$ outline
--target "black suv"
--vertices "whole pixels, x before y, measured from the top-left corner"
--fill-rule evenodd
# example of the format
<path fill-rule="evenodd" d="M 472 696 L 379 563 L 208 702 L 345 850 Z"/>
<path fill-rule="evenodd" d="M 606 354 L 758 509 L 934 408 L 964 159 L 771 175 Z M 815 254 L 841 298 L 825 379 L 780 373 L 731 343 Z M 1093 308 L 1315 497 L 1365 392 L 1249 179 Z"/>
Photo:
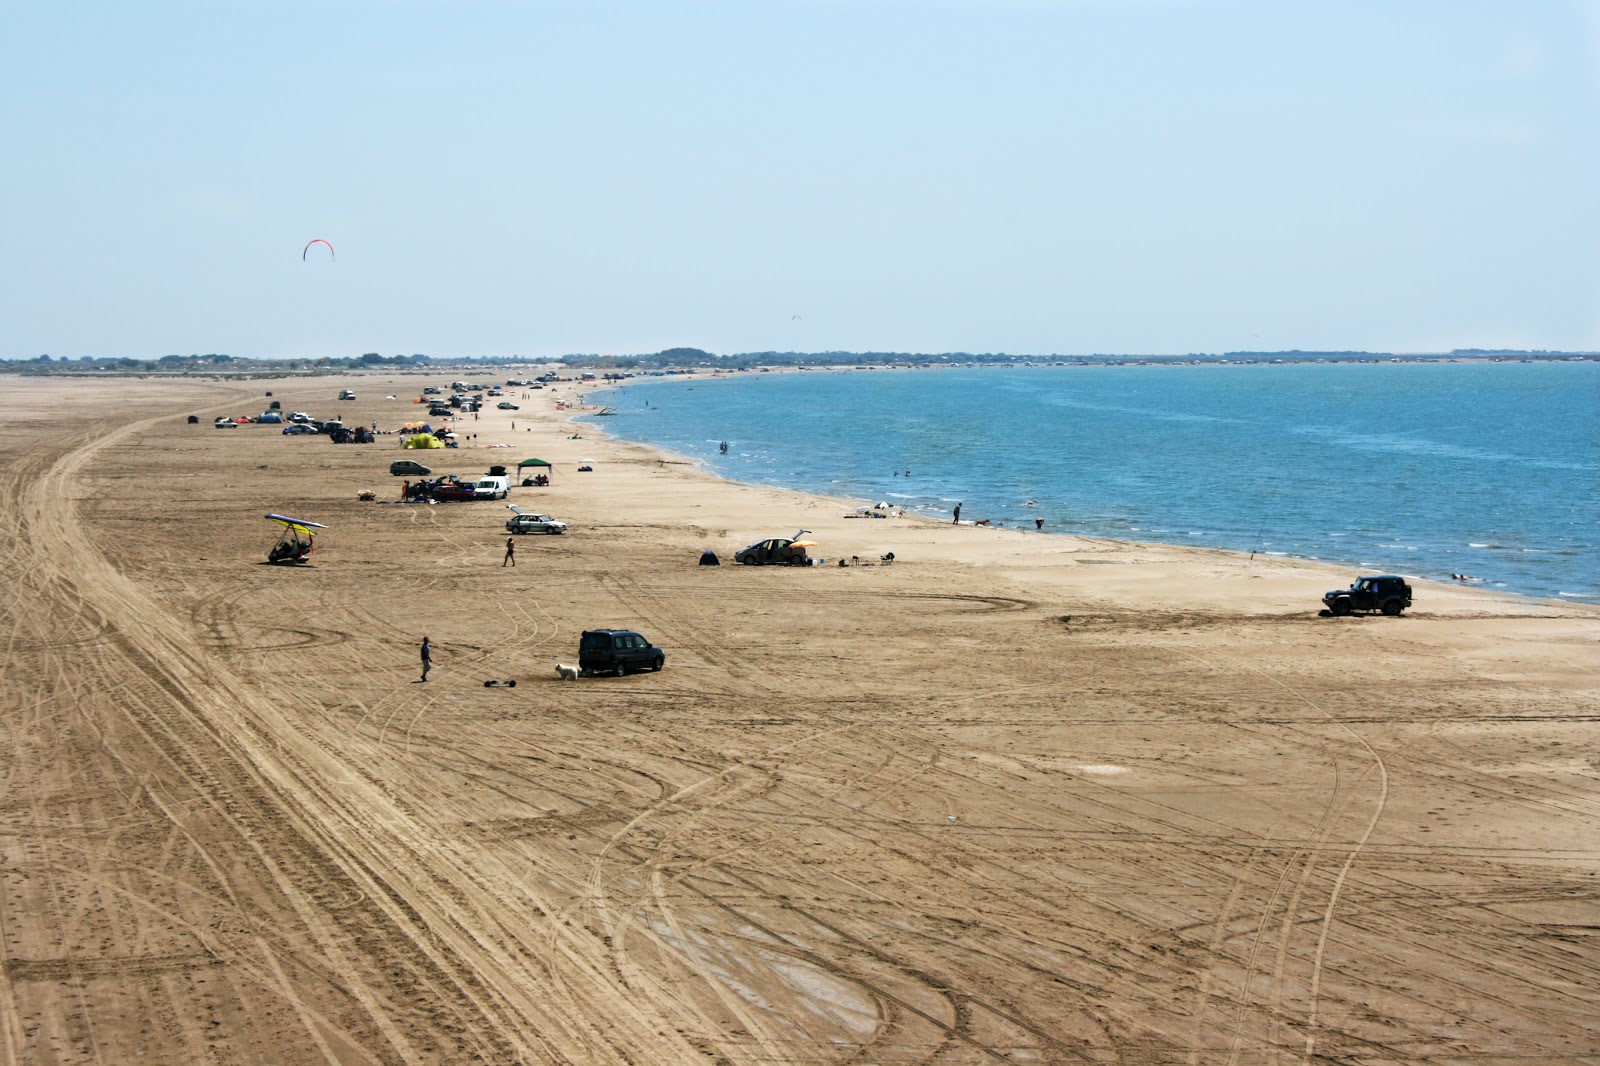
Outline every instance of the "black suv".
<path fill-rule="evenodd" d="M 1349 588 L 1329 591 L 1322 598 L 1328 612 L 1336 616 L 1348 615 L 1356 611 L 1366 612 L 1379 611 L 1388 616 L 1397 616 L 1412 605 L 1412 589 L 1403 577 L 1389 575 L 1359 577 Z"/>
<path fill-rule="evenodd" d="M 599 629 L 583 632 L 580 639 L 579 668 L 585 674 L 611 673 L 619 677 L 632 670 L 661 670 L 664 664 L 665 651 L 653 645 L 638 632 L 616 629 Z"/>

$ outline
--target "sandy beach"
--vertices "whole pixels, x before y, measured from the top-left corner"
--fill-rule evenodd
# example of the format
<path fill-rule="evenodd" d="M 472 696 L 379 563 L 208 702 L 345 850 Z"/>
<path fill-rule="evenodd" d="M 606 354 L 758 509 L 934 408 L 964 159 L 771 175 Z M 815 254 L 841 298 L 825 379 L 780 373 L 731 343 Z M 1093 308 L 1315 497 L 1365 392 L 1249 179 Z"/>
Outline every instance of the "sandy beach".
<path fill-rule="evenodd" d="M 1357 571 L 1296 560 L 848 514 L 861 504 L 731 484 L 654 449 L 611 440 L 554 408 L 582 395 L 567 382 L 459 423 L 461 449 L 403 453 L 397 435 L 345 447 L 260 424 L 214 430 L 217 415 L 257 415 L 268 403 L 392 429 L 423 411 L 409 400 L 449 375 L 234 382 L 4 379 L 4 816 L 0 837 L 1 1065 L 65 1063 L 1571 1063 L 1600 1061 L 1600 755 L 1600 610 L 1421 581 L 1404 617 L 1318 618 L 1319 596 Z M 462 476 L 532 455 L 555 464 L 550 488 L 516 488 L 509 502 L 571 523 L 566 535 L 518 537 L 515 567 L 504 567 L 503 504 L 401 505 L 389 462 L 407 456 Z M 662 672 L 561 681 L 585 628 L 635 628 L 667 650 Z M 309 567 L 269 567 L 269 511 L 327 523 Z M 825 567 L 731 566 L 737 547 L 806 528 Z M 434 646 L 430 682 L 417 683 L 423 634 Z M 695 565 L 708 546 L 726 565 Z"/>

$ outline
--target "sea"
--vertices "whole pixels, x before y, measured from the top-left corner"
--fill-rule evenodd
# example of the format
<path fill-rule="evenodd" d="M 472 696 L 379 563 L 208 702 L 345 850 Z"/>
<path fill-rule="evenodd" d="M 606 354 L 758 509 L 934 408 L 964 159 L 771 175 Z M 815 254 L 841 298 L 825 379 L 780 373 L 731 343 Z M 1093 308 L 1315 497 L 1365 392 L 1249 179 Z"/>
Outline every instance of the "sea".
<path fill-rule="evenodd" d="M 590 397 L 612 411 L 599 420 L 612 435 L 677 452 L 732 480 L 814 492 L 948 520 L 959 502 L 963 519 L 1040 532 L 1187 545 L 1338 563 L 1360 573 L 1388 572 L 1443 581 L 1462 574 L 1475 585 L 1533 597 L 1600 603 L 1600 362 L 1438 362 L 1315 364 L 1099 365 L 866 369 L 634 378 Z"/>

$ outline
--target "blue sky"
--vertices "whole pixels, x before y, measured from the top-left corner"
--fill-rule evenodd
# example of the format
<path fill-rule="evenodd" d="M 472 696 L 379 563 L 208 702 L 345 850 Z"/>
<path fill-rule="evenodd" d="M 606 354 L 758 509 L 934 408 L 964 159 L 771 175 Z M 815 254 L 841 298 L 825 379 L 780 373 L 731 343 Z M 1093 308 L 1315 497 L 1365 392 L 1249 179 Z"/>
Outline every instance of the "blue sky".
<path fill-rule="evenodd" d="M 422 353 L 443 357 L 646 352 L 683 344 L 717 352 L 859 350 L 1061 353 L 1324 349 L 1433 351 L 1457 347 L 1600 349 L 1600 2 L 1228 2 L 1224 0 L 821 0 L 698 2 L 338 0 L 93 3 L 0 1 L 0 358 L 218 353 L 266 357 Z M 334 244 L 338 261 L 300 253 L 314 236 Z"/>

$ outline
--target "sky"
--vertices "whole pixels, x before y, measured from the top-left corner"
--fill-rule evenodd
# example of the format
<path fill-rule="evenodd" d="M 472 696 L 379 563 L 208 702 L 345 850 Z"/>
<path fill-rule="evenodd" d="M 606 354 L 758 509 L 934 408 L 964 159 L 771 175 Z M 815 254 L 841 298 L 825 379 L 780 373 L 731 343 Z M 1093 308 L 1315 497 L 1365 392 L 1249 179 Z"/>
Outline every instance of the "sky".
<path fill-rule="evenodd" d="M 225 0 L 127 3 L 0 0 L 0 359 L 224 354 L 262 358 L 424 353 L 438 358 L 632 354 L 688 345 L 721 354 L 775 350 L 1091 354 L 1301 350 L 1600 349 L 1600 1 L 966 0 Z"/>

